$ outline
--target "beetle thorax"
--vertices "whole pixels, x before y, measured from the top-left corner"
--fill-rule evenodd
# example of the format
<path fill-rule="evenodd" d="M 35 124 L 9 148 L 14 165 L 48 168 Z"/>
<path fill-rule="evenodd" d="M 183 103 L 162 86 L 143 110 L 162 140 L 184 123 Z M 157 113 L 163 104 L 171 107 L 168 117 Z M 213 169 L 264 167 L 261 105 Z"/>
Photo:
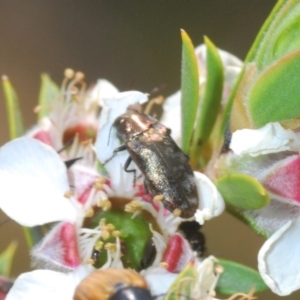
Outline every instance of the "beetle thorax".
<path fill-rule="evenodd" d="M 117 118 L 114 123 L 114 127 L 116 128 L 117 132 L 118 138 L 124 141 L 125 142 L 127 142 L 131 140 L 136 136 L 148 130 L 151 126 L 154 123 L 152 119 L 148 118 L 148 116 L 141 114 L 139 114 L 133 111 L 130 111 L 126 113 Z"/>

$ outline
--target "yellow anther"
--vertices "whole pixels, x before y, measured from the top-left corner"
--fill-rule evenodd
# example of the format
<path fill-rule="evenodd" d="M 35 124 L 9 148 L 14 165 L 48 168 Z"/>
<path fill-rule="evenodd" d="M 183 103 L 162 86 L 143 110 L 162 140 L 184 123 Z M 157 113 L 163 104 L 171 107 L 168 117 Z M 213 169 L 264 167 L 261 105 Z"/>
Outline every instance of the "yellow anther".
<path fill-rule="evenodd" d="M 68 69 L 65 69 L 64 74 L 65 77 L 69 79 L 72 79 L 74 75 L 74 70 L 70 68 L 66 68 Z"/>
<path fill-rule="evenodd" d="M 157 97 L 152 99 L 152 101 L 153 99 L 156 105 L 161 105 L 164 101 L 164 97 L 160 95 L 158 96 Z"/>
<path fill-rule="evenodd" d="M 95 244 L 94 248 L 96 248 L 94 249 L 100 251 L 103 247 L 104 243 L 102 241 L 98 240 Z"/>
<path fill-rule="evenodd" d="M 102 208 L 103 211 L 105 211 L 109 210 L 112 206 L 111 202 L 108 199 L 104 200 L 98 199 L 97 202 L 97 206 L 101 208 Z"/>
<path fill-rule="evenodd" d="M 115 230 L 112 232 L 112 236 L 115 237 L 120 237 L 121 235 L 121 231 L 117 230 Z"/>
<path fill-rule="evenodd" d="M 127 212 L 133 213 L 138 212 L 143 210 L 141 209 L 143 209 L 141 204 L 137 201 L 134 200 L 129 203 L 125 205 L 125 209 L 123 209 Z"/>
<path fill-rule="evenodd" d="M 40 105 L 36 105 L 38 106 L 34 107 L 33 111 L 34 113 L 38 113 L 42 110 L 42 106 Z"/>
<path fill-rule="evenodd" d="M 220 265 L 216 265 L 214 269 L 217 274 L 220 274 L 224 272 L 224 268 Z"/>
<path fill-rule="evenodd" d="M 85 76 L 83 72 L 78 71 L 78 72 L 75 73 L 75 79 L 77 82 L 83 80 Z"/>
<path fill-rule="evenodd" d="M 106 240 L 110 238 L 110 234 L 109 231 L 108 231 L 104 229 L 102 230 L 101 231 L 101 238 L 104 240 Z"/>
<path fill-rule="evenodd" d="M 115 228 L 116 227 L 112 224 L 111 223 L 107 224 L 104 228 L 106 230 L 110 232 L 112 232 Z"/>
<path fill-rule="evenodd" d="M 95 262 L 92 258 L 88 258 L 86 261 L 87 264 L 93 264 L 91 265 L 95 264 Z"/>
<path fill-rule="evenodd" d="M 104 183 L 102 179 L 101 181 L 99 177 L 95 182 L 93 186 L 95 189 L 99 190 L 103 189 L 103 183 Z"/>
<path fill-rule="evenodd" d="M 107 250 L 114 251 L 116 251 L 116 244 L 114 243 L 109 243 L 105 244 L 104 248 Z"/>
<path fill-rule="evenodd" d="M 179 217 L 181 215 L 182 211 L 180 209 L 176 208 L 173 212 L 173 216 L 175 217 Z"/>
<path fill-rule="evenodd" d="M 103 227 L 106 223 L 106 219 L 105 218 L 101 218 L 99 222 L 99 226 Z"/>
<path fill-rule="evenodd" d="M 163 201 L 164 199 L 164 195 L 160 194 L 161 195 L 157 195 L 153 197 L 153 202 L 157 203 Z"/>
<path fill-rule="evenodd" d="M 64 197 L 67 198 L 71 198 L 72 194 L 71 191 L 67 191 L 64 193 Z"/>
<path fill-rule="evenodd" d="M 91 207 L 89 207 L 85 213 L 85 217 L 90 218 L 94 216 L 94 209 Z"/>
<path fill-rule="evenodd" d="M 149 134 L 151 134 L 155 131 L 154 130 L 153 128 L 149 128 L 148 131 Z"/>
<path fill-rule="evenodd" d="M 168 268 L 168 263 L 166 262 L 162 262 L 158 265 L 163 268 Z"/>

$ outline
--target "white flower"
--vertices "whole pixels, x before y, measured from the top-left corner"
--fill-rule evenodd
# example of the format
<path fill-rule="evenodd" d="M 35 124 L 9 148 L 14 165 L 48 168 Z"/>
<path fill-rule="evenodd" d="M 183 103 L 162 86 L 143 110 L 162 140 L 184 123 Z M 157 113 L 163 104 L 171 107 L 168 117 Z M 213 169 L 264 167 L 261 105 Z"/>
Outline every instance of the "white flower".
<path fill-rule="evenodd" d="M 265 154 L 276 153 L 284 151 L 294 151 L 298 152 L 300 148 L 300 135 L 296 133 L 291 130 L 287 130 L 282 127 L 279 123 L 268 123 L 263 127 L 259 129 L 246 129 L 238 130 L 233 133 L 231 142 L 229 147 L 238 155 L 247 155 L 256 156 Z"/>
<path fill-rule="evenodd" d="M 38 299 L 53 300 L 53 299 L 60 300 L 72 300 L 76 286 L 87 274 L 84 270 L 79 269 L 74 272 L 67 274 L 54 271 L 50 270 L 37 270 L 30 272 L 21 274 L 16 280 L 13 286 L 7 295 L 6 300 L 17 300 L 15 299 L 26 300 Z"/>
<path fill-rule="evenodd" d="M 60 221 L 46 236 L 42 242 L 33 249 L 32 254 L 36 259 L 45 261 L 47 266 L 67 270 L 72 270 L 87 262 L 91 255 L 95 243 L 101 236 L 101 226 L 87 230 L 82 228 L 83 222 L 92 205 L 97 201 L 101 204 L 107 197 L 105 193 L 89 186 L 96 181 L 97 175 L 85 177 L 86 181 L 81 183 L 81 187 L 85 186 L 89 193 L 86 198 L 79 194 L 77 198 L 70 193 L 70 189 L 66 166 L 55 151 L 50 147 L 32 138 L 24 137 L 9 142 L 0 149 L 0 179 L 3 184 L 3 196 L 0 201 L 0 206 L 7 215 L 23 226 L 35 226 Z M 78 185 L 75 194 L 80 190 Z"/>
<path fill-rule="evenodd" d="M 294 291 L 300 288 L 300 201 L 300 158 L 299 154 L 300 144 L 300 135 L 290 130 L 286 130 L 278 123 L 269 123 L 262 128 L 254 130 L 247 129 L 239 130 L 233 133 L 232 139 L 230 147 L 238 157 L 231 156 L 228 160 L 229 164 L 227 169 L 235 173 L 246 173 L 255 177 L 260 181 L 269 192 L 271 196 L 271 203 L 262 209 L 254 211 L 249 211 L 245 212 L 246 216 L 251 218 L 252 220 L 260 230 L 266 233 L 269 237 L 260 250 L 258 256 L 258 268 L 263 279 L 273 292 L 282 296 L 288 295 Z"/>

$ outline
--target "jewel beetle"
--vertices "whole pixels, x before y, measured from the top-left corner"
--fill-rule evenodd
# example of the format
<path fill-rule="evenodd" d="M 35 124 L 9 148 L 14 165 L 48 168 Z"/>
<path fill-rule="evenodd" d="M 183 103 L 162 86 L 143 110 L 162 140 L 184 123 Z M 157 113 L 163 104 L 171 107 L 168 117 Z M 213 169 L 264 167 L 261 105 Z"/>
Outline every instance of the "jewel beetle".
<path fill-rule="evenodd" d="M 153 298 L 147 286 L 145 279 L 140 275 L 134 271 L 129 269 L 112 269 L 96 270 L 80 282 L 75 291 L 74 296 L 74 300 L 143 300 L 152 300 Z"/>
<path fill-rule="evenodd" d="M 129 110 L 114 121 L 113 126 L 116 129 L 118 138 L 125 143 L 114 150 L 114 155 L 120 151 L 127 150 L 130 155 L 124 166 L 125 172 L 136 172 L 136 169 L 128 169 L 131 162 L 133 160 L 144 176 L 144 182 L 146 190 L 154 196 L 159 196 L 163 203 L 165 208 L 172 212 L 176 211 L 179 216 L 183 218 L 189 218 L 193 216 L 198 208 L 199 200 L 194 174 L 189 164 L 188 158 L 177 145 L 170 135 L 170 130 L 151 116 L 133 110 Z"/>

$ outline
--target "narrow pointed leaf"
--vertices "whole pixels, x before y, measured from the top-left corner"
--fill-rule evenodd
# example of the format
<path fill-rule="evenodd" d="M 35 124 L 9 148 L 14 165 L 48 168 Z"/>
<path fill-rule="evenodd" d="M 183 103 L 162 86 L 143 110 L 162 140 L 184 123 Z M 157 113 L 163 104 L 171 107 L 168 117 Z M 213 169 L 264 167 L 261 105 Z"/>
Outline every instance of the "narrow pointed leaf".
<path fill-rule="evenodd" d="M 223 197 L 225 201 L 234 206 L 235 207 L 248 210 L 252 210 L 259 209 L 269 204 L 270 198 L 268 193 L 261 184 L 261 183 L 251 176 L 244 174 L 230 174 L 222 177 L 215 182 L 217 188 Z"/>
<path fill-rule="evenodd" d="M 193 136 L 191 155 L 193 157 L 200 155 L 200 150 L 207 141 L 212 131 L 214 125 L 216 121 L 219 111 L 222 96 L 223 84 L 224 80 L 223 69 L 223 64 L 217 49 L 213 43 L 206 37 L 204 38 L 205 42 L 207 51 L 207 77 L 206 81 L 204 98 L 200 100 L 198 111 L 199 111 L 196 122 L 197 122 L 195 132 Z"/>
<path fill-rule="evenodd" d="M 197 61 L 194 50 L 194 47 L 189 37 L 185 31 L 181 29 L 182 45 L 182 51 L 181 74 L 181 91 L 182 95 L 181 102 L 182 126 L 182 148 L 183 152 L 188 153 L 189 151 L 191 139 L 194 127 L 199 97 L 199 78 Z"/>
<path fill-rule="evenodd" d="M 11 267 L 12 263 L 17 247 L 17 243 L 18 242 L 14 241 L 10 243 L 10 245 L 1 253 L 0 254 L 0 275 L 7 277 L 11 276 L 10 275 Z"/>
<path fill-rule="evenodd" d="M 12 85 L 7 76 L 3 76 L 2 78 L 3 82 L 3 87 L 6 104 L 7 113 L 8 117 L 9 127 L 10 138 L 12 139 L 16 138 L 20 136 L 24 133 L 24 127 L 21 112 L 20 110 L 18 97 Z"/>
<path fill-rule="evenodd" d="M 299 81 L 300 59 L 300 51 L 296 51 L 282 58 L 265 71 L 256 81 L 249 94 L 249 110 L 255 127 L 258 128 L 263 126 L 270 122 L 273 122 L 285 120 L 295 119 L 300 117 L 300 88 Z"/>
<path fill-rule="evenodd" d="M 268 288 L 262 279 L 259 273 L 253 269 L 238 263 L 231 261 L 218 258 L 218 263 L 224 268 L 224 272 L 222 273 L 217 285 L 217 292 L 221 294 L 228 295 L 232 295 L 236 293 L 248 293 L 252 291 L 257 293 L 263 291 L 268 290 Z"/>
<path fill-rule="evenodd" d="M 41 77 L 41 85 L 39 95 L 39 105 L 40 109 L 38 115 L 38 119 L 40 119 L 48 115 L 49 113 L 51 102 L 59 97 L 60 93 L 60 89 L 59 88 L 51 79 L 47 74 L 42 74 Z"/>

